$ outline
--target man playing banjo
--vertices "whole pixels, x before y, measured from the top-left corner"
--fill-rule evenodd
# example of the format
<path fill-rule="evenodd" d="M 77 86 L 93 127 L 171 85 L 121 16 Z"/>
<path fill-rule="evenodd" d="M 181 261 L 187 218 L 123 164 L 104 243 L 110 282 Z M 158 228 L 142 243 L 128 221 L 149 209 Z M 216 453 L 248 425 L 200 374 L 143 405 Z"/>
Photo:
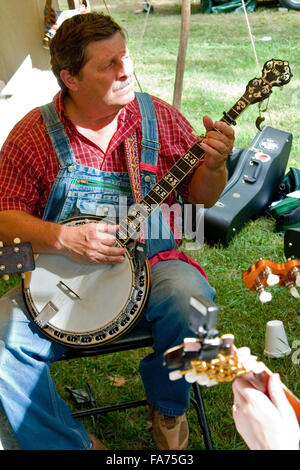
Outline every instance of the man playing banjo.
<path fill-rule="evenodd" d="M 176 109 L 157 98 L 151 96 L 159 135 L 156 151 L 141 159 L 143 149 L 141 104 L 134 91 L 133 67 L 127 47 L 125 32 L 108 16 L 96 12 L 75 16 L 62 23 L 50 45 L 52 69 L 62 89 L 53 99 L 53 109 L 70 143 L 68 152 L 65 145 L 54 145 L 51 139 L 51 125 L 47 127 L 47 118 L 38 107 L 28 113 L 12 130 L 2 148 L 0 164 L 0 240 L 9 245 L 17 235 L 23 241 L 30 241 L 35 253 L 65 257 L 81 265 L 121 266 L 126 257 L 126 247 L 116 243 L 118 225 L 97 222 L 94 218 L 88 223 L 71 225 L 60 223 L 66 219 L 83 215 L 104 216 L 111 210 L 118 207 L 125 196 L 128 207 L 145 195 L 197 141 L 191 126 Z M 28 316 L 21 290 L 17 286 L 0 299 L 0 339 L 6 344 L 1 357 L 0 388 L 0 401 L 21 449 L 47 450 L 106 449 L 102 443 L 90 435 L 81 423 L 72 418 L 69 408 L 58 395 L 49 372 L 49 365 L 63 355 L 70 347 L 47 337 Z M 202 268 L 175 249 L 178 242 L 172 231 L 176 222 L 165 219 L 159 207 L 159 220 L 170 235 L 157 237 L 146 236 L 147 255 L 151 268 L 151 287 L 147 304 L 135 327 L 152 332 L 154 352 L 142 360 L 139 368 L 146 392 L 152 422 L 153 438 L 158 449 L 186 449 L 188 442 L 188 427 L 185 412 L 189 404 L 190 385 L 185 381 L 170 382 L 168 369 L 163 366 L 163 354 L 168 348 L 181 343 L 184 337 L 193 335 L 188 326 L 188 307 L 191 296 L 202 295 L 214 302 L 216 292 L 210 285 Z M 203 117 L 207 137 L 201 146 L 205 154 L 204 160 L 190 172 L 177 189 L 185 203 L 214 205 L 227 182 L 226 159 L 233 147 L 234 133 L 230 126 L 220 121 L 214 124 L 210 118 Z M 173 190 L 164 202 L 169 206 L 176 202 Z M 135 156 L 140 160 L 139 169 L 129 163 Z"/>

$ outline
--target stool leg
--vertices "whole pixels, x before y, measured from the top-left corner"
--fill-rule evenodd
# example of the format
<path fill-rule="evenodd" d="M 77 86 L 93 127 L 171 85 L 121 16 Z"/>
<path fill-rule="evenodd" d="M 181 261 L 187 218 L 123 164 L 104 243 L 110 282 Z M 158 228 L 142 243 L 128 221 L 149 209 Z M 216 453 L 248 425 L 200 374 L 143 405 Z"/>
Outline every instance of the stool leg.
<path fill-rule="evenodd" d="M 197 383 L 193 383 L 193 389 L 195 397 L 195 399 L 191 398 L 191 401 L 195 407 L 197 413 L 199 424 L 201 428 L 204 440 L 205 446 L 207 450 L 213 450 L 213 446 L 212 442 L 209 428 L 206 415 L 203 401 L 199 384 Z"/>
<path fill-rule="evenodd" d="M 147 400 L 139 400 L 141 401 L 128 402 L 123 404 L 108 406 L 81 411 L 72 413 L 73 418 L 79 418 L 89 416 L 95 416 L 99 414 L 105 414 L 111 412 L 124 410 L 141 406 L 146 406 L 147 404 Z"/>

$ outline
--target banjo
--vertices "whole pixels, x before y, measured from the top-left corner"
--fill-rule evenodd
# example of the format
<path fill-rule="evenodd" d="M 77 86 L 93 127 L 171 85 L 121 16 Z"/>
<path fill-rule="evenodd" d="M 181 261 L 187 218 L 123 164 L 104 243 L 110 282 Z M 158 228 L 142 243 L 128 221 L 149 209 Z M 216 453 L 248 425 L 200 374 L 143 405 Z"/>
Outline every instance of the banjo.
<path fill-rule="evenodd" d="M 205 136 L 200 136 L 198 140 L 176 163 L 158 183 L 138 202 L 131 206 L 126 217 L 119 222 L 119 229 L 116 235 L 116 245 L 126 248 L 125 261 L 117 265 L 98 265 L 81 264 L 61 255 L 45 254 L 37 254 L 35 260 L 36 267 L 34 271 L 25 274 L 23 282 L 23 295 L 30 317 L 43 332 L 52 339 L 68 346 L 76 348 L 92 348 L 110 342 L 129 331 L 140 317 L 145 307 L 150 289 L 150 268 L 146 256 L 145 245 L 134 239 L 146 221 L 184 179 L 203 157 L 205 153 L 200 145 Z M 261 78 L 255 78 L 248 83 L 245 93 L 228 112 L 224 112 L 223 121 L 230 125 L 236 125 L 235 119 L 251 104 L 263 101 L 271 94 L 273 86 L 282 86 L 290 81 L 292 75 L 287 61 L 272 59 L 265 63 Z M 94 222 L 103 223 L 102 218 L 95 216 L 87 216 L 63 220 L 63 224 L 76 225 Z"/>

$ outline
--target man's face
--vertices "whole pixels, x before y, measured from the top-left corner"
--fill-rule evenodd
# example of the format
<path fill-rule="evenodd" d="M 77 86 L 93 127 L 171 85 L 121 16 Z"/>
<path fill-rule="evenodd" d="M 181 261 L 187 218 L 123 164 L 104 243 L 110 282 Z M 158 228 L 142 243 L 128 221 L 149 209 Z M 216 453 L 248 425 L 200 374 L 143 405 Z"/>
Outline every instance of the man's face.
<path fill-rule="evenodd" d="M 87 61 L 75 79 L 76 91 L 77 95 L 88 103 L 92 104 L 105 112 L 111 110 L 113 112 L 120 109 L 134 99 L 134 87 L 133 66 L 126 43 L 121 34 L 117 32 L 108 39 L 93 42 L 88 45 L 86 49 Z"/>

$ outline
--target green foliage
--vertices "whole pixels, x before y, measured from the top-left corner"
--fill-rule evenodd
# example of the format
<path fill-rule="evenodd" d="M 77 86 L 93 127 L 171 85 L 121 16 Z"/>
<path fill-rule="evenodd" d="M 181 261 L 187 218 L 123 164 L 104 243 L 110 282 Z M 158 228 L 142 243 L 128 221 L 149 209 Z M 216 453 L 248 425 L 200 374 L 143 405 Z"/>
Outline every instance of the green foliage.
<path fill-rule="evenodd" d="M 242 283 L 242 273 L 260 258 L 284 262 L 283 234 L 275 232 L 273 220 L 263 217 L 247 223 L 240 233 L 236 235 L 228 247 L 204 245 L 199 251 L 187 252 L 200 262 L 217 292 L 217 303 L 220 307 L 219 324 L 220 333 L 234 333 L 237 347 L 246 346 L 273 370 L 279 372 L 283 382 L 299 397 L 299 365 L 293 363 L 291 355 L 283 359 L 273 360 L 265 358 L 263 354 L 266 322 L 273 319 L 283 320 L 290 345 L 300 339 L 299 316 L 299 300 L 292 298 L 287 289 L 280 287 L 273 288 L 273 301 L 262 305 L 257 298 L 256 293 L 248 291 Z M 184 79 L 181 110 L 199 133 L 203 132 L 202 115 L 207 114 L 217 121 L 222 115 L 223 111 L 229 109 L 243 93 L 248 81 L 259 74 L 254 58 L 244 14 L 204 15 L 193 5 Z M 110 12 L 129 32 L 129 45 L 136 67 L 136 74 L 143 89 L 172 103 L 180 27 L 180 2 L 154 1 L 155 13 L 149 16 L 146 31 L 142 38 L 146 15 L 134 15 L 134 9 L 140 7 L 140 2 L 114 0 L 109 3 Z M 269 102 L 269 111 L 265 115 L 265 124 L 293 133 L 293 145 L 288 166 L 300 166 L 300 147 L 299 134 L 300 112 L 299 74 L 300 68 L 298 47 L 300 36 L 298 11 L 283 13 L 272 6 L 265 8 L 259 7 L 249 18 L 261 69 L 265 61 L 272 58 L 289 60 L 293 75 L 292 81 L 281 90 L 275 88 Z M 138 362 L 151 349 L 126 352 L 108 356 L 55 363 L 52 367 L 52 373 L 62 397 L 70 403 L 71 409 L 76 409 L 64 387 L 81 388 L 88 381 L 99 406 L 127 400 L 144 399 L 144 392 L 138 373 Z M 151 433 L 146 430 L 146 408 L 138 408 L 91 419 L 85 418 L 86 425 L 111 449 L 155 449 Z M 215 387 L 202 389 L 209 424 L 215 449 L 246 449 L 245 445 L 236 432 L 231 414 L 232 398 L 231 384 L 221 384 Z M 255 104 L 242 115 L 236 128 L 236 147 L 247 147 L 256 133 L 255 120 L 258 115 L 258 109 Z M 188 411 L 190 427 L 189 449 L 203 449 L 204 445 L 197 422 L 195 411 L 191 407 Z M 113 386 L 107 377 L 120 376 L 125 378 L 126 382 L 122 387 Z M 99 10 L 106 11 L 104 3 L 91 2 Z M 9 288 L 0 282 L 1 294 Z M 270 41 L 260 40 L 266 36 L 271 37 Z M 9 287 L 18 281 L 14 279 Z"/>

